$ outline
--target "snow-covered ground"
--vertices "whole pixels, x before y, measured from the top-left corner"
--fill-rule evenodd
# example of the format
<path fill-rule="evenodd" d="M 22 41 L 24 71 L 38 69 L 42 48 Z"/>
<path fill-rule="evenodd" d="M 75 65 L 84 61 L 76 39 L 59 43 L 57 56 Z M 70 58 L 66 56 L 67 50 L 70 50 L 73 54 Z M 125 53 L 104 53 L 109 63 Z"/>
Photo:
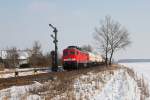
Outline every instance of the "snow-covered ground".
<path fill-rule="evenodd" d="M 132 63 L 120 63 L 120 65 L 124 65 L 122 66 L 128 67 L 134 70 L 138 76 L 139 77 L 145 78 L 144 79 L 145 83 L 149 86 L 146 87 L 149 88 L 149 92 L 150 90 L 150 62 L 136 62 Z"/>
<path fill-rule="evenodd" d="M 149 98 L 141 99 L 141 86 L 140 88 L 137 82 L 138 77 L 137 79 L 136 79 L 130 75 L 126 68 L 122 68 L 120 69 L 108 71 L 98 72 L 97 73 L 93 72 L 89 72 L 85 74 L 83 74 L 75 78 L 72 85 L 72 89 L 66 92 L 65 92 L 58 94 L 52 98 L 50 99 L 55 100 L 63 100 L 67 99 L 84 100 L 149 100 Z M 51 85 L 52 80 L 46 83 L 42 83 L 35 82 L 34 84 L 22 86 L 14 86 L 6 89 L 0 90 L 0 100 L 6 99 L 11 100 L 22 100 L 20 99 L 29 100 L 44 100 L 45 98 L 45 96 L 49 95 L 50 91 L 53 91 L 51 90 L 42 91 L 45 93 L 39 92 L 38 94 L 38 90 L 43 89 L 45 89 L 42 87 L 46 87 L 47 89 L 51 89 L 52 83 Z M 134 65 L 133 65 L 137 72 L 140 71 L 139 73 L 143 74 L 143 75 L 145 78 L 148 73 L 148 64 L 146 68 L 142 70 L 144 72 L 142 73 L 140 69 L 141 68 L 143 67 L 137 66 L 136 64 Z M 147 74 L 144 75 L 145 71 L 146 69 Z M 30 91 L 36 91 L 36 93 L 32 92 Z M 147 80 L 149 79 L 147 78 L 146 78 Z M 121 64 L 124 65 L 126 64 Z M 140 64 L 143 65 L 145 64 Z M 46 95 L 41 95 L 44 94 Z M 67 97 L 70 96 L 69 98 Z"/>
<path fill-rule="evenodd" d="M 74 84 L 74 99 L 77 100 L 141 100 L 141 92 L 140 88 L 137 83 L 137 82 L 133 77 L 129 75 L 126 68 L 120 68 L 122 69 L 115 70 L 111 72 L 109 71 L 107 71 L 99 73 L 89 73 L 85 75 L 81 75 L 79 78 L 75 79 Z M 54 100 L 61 100 L 61 99 L 66 96 L 61 95 L 54 97 Z M 146 100 L 148 100 L 147 98 Z"/>
<path fill-rule="evenodd" d="M 2 71 L 0 71 L 0 78 L 4 78 L 15 77 L 15 72 L 17 71 L 18 72 L 18 76 L 35 75 L 34 74 L 45 73 L 52 72 L 51 67 L 43 67 L 39 68 L 24 68 L 20 69 L 22 68 L 10 69 L 5 69 Z M 58 66 L 58 71 L 60 72 L 64 71 L 63 67 L 62 66 Z M 36 69 L 36 73 L 35 72 Z"/>
<path fill-rule="evenodd" d="M 23 76 L 36 74 L 39 73 L 44 73 L 51 72 L 51 69 L 47 67 L 48 68 L 28 68 L 18 69 L 20 68 L 12 69 L 5 69 L 4 71 L 0 71 L 0 78 L 4 78 L 15 77 L 15 71 L 19 72 L 18 73 L 18 76 Z M 34 69 L 35 70 L 37 70 L 37 72 L 35 73 Z"/>
<path fill-rule="evenodd" d="M 91 99 L 95 97 L 99 94 L 100 94 L 104 86 L 107 82 L 111 80 L 115 73 L 117 73 L 117 71 L 103 71 L 105 72 L 93 73 L 95 72 L 90 72 L 86 74 L 84 74 L 80 76 L 75 79 L 73 84 L 71 85 L 73 86 L 71 91 L 68 92 L 74 94 L 70 97 L 73 98 L 76 100 L 80 100 L 79 99 L 83 100 Z M 2 100 L 6 98 L 9 100 L 21 100 L 23 98 L 29 100 L 44 100 L 44 96 L 39 94 L 43 94 L 41 93 L 31 94 L 34 92 L 30 92 L 33 90 L 38 92 L 38 90 L 44 86 L 48 87 L 47 88 L 51 87 L 51 85 L 50 80 L 48 84 L 49 85 L 45 85 L 45 83 L 41 84 L 42 83 L 35 82 L 35 83 L 31 85 L 19 86 L 14 86 L 6 89 L 0 90 L 0 100 L 2 99 Z M 50 99 L 56 100 L 60 100 L 68 98 L 68 94 L 67 93 L 64 93 L 57 95 Z M 43 92 L 46 93 L 46 91 Z M 47 90 L 50 91 L 52 90 Z"/>
<path fill-rule="evenodd" d="M 113 71 L 111 72 L 107 71 L 103 71 L 105 72 L 97 73 L 98 74 L 91 73 L 91 72 L 85 75 L 83 75 L 78 78 L 74 81 L 74 92 L 76 100 L 84 99 L 87 100 L 85 99 L 89 100 L 94 99 L 95 96 L 99 94 L 100 94 L 102 88 L 104 87 L 105 83 L 107 83 L 112 77 L 115 72 Z"/>
<path fill-rule="evenodd" d="M 119 63 L 122 65 L 130 68 L 137 72 L 139 74 L 145 77 L 143 78 L 148 81 L 149 85 L 150 83 L 150 62 L 142 62 L 144 63 L 140 62 L 136 62 L 138 63 Z"/>
<path fill-rule="evenodd" d="M 33 89 L 37 89 L 41 87 L 43 85 L 37 82 L 35 82 L 35 83 L 31 85 L 19 86 L 13 86 L 10 88 L 5 89 L 1 90 L 0 91 L 0 100 L 41 100 L 41 97 L 38 95 L 29 93 L 29 91 L 32 91 Z"/>
<path fill-rule="evenodd" d="M 137 85 L 137 84 L 133 78 L 129 76 L 125 70 L 120 70 L 119 72 L 115 73 L 115 74 L 111 80 L 106 85 L 100 94 L 95 97 L 94 100 L 140 100 L 140 91 Z"/>
<path fill-rule="evenodd" d="M 133 78 L 129 76 L 125 69 L 121 69 L 113 72 L 115 73 L 113 74 L 109 74 L 109 72 L 108 72 L 104 74 L 97 74 L 98 76 L 101 75 L 101 76 L 103 75 L 104 76 L 100 78 L 95 80 L 95 78 L 99 78 L 97 76 L 92 74 L 88 76 L 87 75 L 82 76 L 77 80 L 75 82 L 75 88 L 76 100 L 110 100 L 140 100 L 140 90 L 136 82 Z"/>

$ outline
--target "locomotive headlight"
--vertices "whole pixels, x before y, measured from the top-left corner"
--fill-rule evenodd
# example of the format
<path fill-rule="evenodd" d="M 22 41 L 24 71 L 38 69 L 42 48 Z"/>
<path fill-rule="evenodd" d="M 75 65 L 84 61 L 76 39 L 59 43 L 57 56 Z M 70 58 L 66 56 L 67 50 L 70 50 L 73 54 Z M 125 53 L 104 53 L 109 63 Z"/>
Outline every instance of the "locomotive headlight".
<path fill-rule="evenodd" d="M 73 58 L 67 58 L 69 59 L 64 59 L 64 61 L 75 61 L 77 59 Z"/>
<path fill-rule="evenodd" d="M 77 59 L 73 58 L 70 60 L 74 61 Z"/>
<path fill-rule="evenodd" d="M 64 61 L 68 61 L 68 59 L 64 59 Z"/>

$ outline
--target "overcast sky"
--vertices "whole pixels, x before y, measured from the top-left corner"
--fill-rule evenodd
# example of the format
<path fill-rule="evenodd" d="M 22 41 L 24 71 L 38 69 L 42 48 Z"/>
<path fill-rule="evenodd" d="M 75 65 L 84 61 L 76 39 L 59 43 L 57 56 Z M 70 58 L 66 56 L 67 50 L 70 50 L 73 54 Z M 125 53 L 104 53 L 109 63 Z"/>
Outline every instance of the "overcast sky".
<path fill-rule="evenodd" d="M 86 44 L 90 44 L 94 47 L 96 47 L 94 43 L 93 35 L 94 31 L 94 28 L 100 26 L 100 20 L 104 19 L 105 15 L 110 15 L 112 18 L 120 23 L 128 29 L 130 33 L 130 38 L 132 43 L 129 47 L 124 50 L 120 51 L 116 58 L 150 58 L 150 0 L 0 0 L 0 49 L 8 47 L 16 46 L 18 48 L 22 49 L 32 47 L 33 41 L 37 40 L 41 42 L 44 51 L 51 51 L 54 47 L 50 34 L 52 34 L 52 29 L 47 25 L 50 23 L 54 25 L 58 28 L 59 47 L 59 51 L 62 52 L 62 48 L 63 49 L 69 45 L 78 45 L 80 46 Z"/>

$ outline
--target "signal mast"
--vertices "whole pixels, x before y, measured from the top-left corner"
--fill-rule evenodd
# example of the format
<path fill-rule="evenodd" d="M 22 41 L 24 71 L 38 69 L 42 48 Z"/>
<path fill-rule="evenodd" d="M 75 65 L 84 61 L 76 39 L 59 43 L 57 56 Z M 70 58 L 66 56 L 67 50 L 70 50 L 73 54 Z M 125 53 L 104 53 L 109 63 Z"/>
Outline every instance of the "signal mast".
<path fill-rule="evenodd" d="M 52 33 L 51 36 L 53 38 L 53 42 L 55 46 L 55 51 L 51 51 L 53 52 L 52 55 L 53 56 L 52 59 L 53 57 L 52 62 L 52 71 L 57 71 L 58 69 L 58 45 L 57 47 L 58 42 L 57 37 L 57 33 L 58 31 L 56 27 L 55 27 L 51 24 L 48 25 L 53 29 L 54 35 Z"/>

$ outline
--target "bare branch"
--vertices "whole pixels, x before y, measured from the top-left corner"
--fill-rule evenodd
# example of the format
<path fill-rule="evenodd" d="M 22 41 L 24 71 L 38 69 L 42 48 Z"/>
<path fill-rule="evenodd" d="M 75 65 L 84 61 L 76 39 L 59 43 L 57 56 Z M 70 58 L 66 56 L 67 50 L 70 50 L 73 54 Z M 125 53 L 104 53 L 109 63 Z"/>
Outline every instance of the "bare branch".
<path fill-rule="evenodd" d="M 127 30 L 123 27 L 122 28 L 121 24 L 113 20 L 112 20 L 110 16 L 106 16 L 104 21 L 103 19 L 101 22 L 101 26 L 100 28 L 96 28 L 95 31 L 95 35 L 94 37 L 97 42 L 99 42 L 99 44 L 102 44 L 97 46 L 101 46 L 101 47 L 105 54 L 106 62 L 107 64 L 107 62 L 108 58 L 107 60 L 108 55 L 110 55 L 109 59 L 110 63 L 111 63 L 114 52 L 115 52 L 120 49 L 124 48 L 130 44 L 131 43 L 129 39 L 129 34 Z"/>

